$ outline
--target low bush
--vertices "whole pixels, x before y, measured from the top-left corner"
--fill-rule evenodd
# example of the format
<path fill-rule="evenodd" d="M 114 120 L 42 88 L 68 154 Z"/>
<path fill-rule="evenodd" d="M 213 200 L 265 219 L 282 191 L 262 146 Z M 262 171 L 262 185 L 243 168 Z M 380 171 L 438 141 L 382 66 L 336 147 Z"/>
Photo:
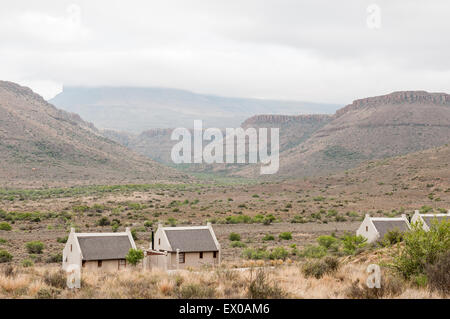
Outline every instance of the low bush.
<path fill-rule="evenodd" d="M 127 262 L 134 266 L 135 266 L 144 258 L 144 254 L 142 250 L 138 249 L 132 249 L 134 248 L 130 249 L 126 257 Z"/>
<path fill-rule="evenodd" d="M 450 251 L 445 254 L 441 255 L 434 265 L 427 265 L 425 268 L 429 286 L 432 291 L 437 291 L 444 296 L 450 295 Z"/>
<path fill-rule="evenodd" d="M 264 269 L 258 269 L 255 276 L 253 278 L 253 272 L 252 272 L 250 281 L 248 286 L 247 293 L 247 297 L 250 299 L 280 299 L 286 297 L 286 295 L 283 291 L 275 282 L 271 282 L 268 275 Z"/>
<path fill-rule="evenodd" d="M 186 284 L 188 285 L 183 285 L 178 289 L 178 293 L 177 294 L 179 298 L 184 299 L 197 299 L 202 298 L 207 299 L 214 298 L 215 294 L 215 288 L 197 284 Z"/>
<path fill-rule="evenodd" d="M 232 241 L 239 241 L 241 240 L 241 236 L 238 234 L 233 232 L 229 234 L 229 240 Z"/>
<path fill-rule="evenodd" d="M 61 270 L 55 272 L 47 271 L 46 271 L 43 278 L 45 283 L 49 286 L 55 287 L 56 288 L 63 289 L 66 287 L 67 283 L 67 278 L 65 272 Z"/>
<path fill-rule="evenodd" d="M 370 299 L 391 298 L 400 295 L 403 291 L 404 284 L 402 282 L 399 278 L 383 274 L 381 278 L 380 288 L 369 288 L 366 283 L 360 283 L 359 280 L 354 281 L 351 285 L 347 288 L 345 293 L 347 298 L 356 299 Z"/>
<path fill-rule="evenodd" d="M 427 265 L 434 265 L 443 255 L 448 253 L 450 249 L 450 221 L 442 221 L 441 223 L 437 223 L 432 226 L 429 231 L 425 231 L 419 223 L 412 224 L 412 230 L 403 234 L 404 244 L 400 249 L 398 253 L 394 258 L 394 262 L 391 266 L 406 279 L 408 279 L 414 276 L 425 274 L 425 269 Z"/>
<path fill-rule="evenodd" d="M 245 243 L 243 243 L 240 241 L 232 241 L 230 245 L 233 248 L 244 248 L 246 247 Z"/>
<path fill-rule="evenodd" d="M 325 247 L 321 246 L 317 246 L 309 245 L 311 246 L 306 246 L 299 254 L 300 257 L 311 258 L 321 258 L 327 255 L 327 250 Z"/>
<path fill-rule="evenodd" d="M 317 241 L 319 245 L 325 247 L 326 249 L 330 249 L 330 247 L 338 242 L 338 239 L 332 236 L 326 235 L 324 235 L 317 238 Z"/>
<path fill-rule="evenodd" d="M 387 232 L 384 236 L 382 243 L 383 246 L 391 246 L 398 243 L 403 241 L 403 232 L 397 229 L 393 229 L 393 230 Z"/>
<path fill-rule="evenodd" d="M 302 267 L 302 271 L 305 277 L 314 277 L 319 280 L 323 275 L 333 273 L 337 271 L 340 265 L 339 260 L 335 257 L 328 256 L 320 260 L 314 261 L 309 261 L 305 263 Z"/>
<path fill-rule="evenodd" d="M 283 232 L 279 234 L 279 238 L 285 240 L 291 240 L 292 238 L 292 233 L 290 232 Z"/>
<path fill-rule="evenodd" d="M 26 268 L 28 267 L 32 267 L 34 264 L 34 262 L 33 261 L 29 259 L 26 259 L 22 261 L 22 266 Z"/>
<path fill-rule="evenodd" d="M 273 235 L 267 234 L 261 239 L 264 241 L 271 241 L 275 240 L 275 237 Z"/>
<path fill-rule="evenodd" d="M 8 231 L 12 230 L 12 228 L 10 224 L 6 222 L 0 222 L 0 230 Z"/>
<path fill-rule="evenodd" d="M 359 250 L 363 248 L 367 245 L 367 240 L 364 236 L 358 235 L 347 234 L 342 237 L 342 245 L 343 243 L 344 252 L 349 255 L 353 255 L 354 254 Z"/>
<path fill-rule="evenodd" d="M 9 262 L 13 259 L 13 257 L 8 251 L 4 250 L 0 250 L 0 263 L 4 263 Z"/>
<path fill-rule="evenodd" d="M 26 248 L 29 254 L 40 254 L 42 253 L 44 249 L 44 245 L 42 242 L 38 241 L 33 241 L 26 243 Z"/>

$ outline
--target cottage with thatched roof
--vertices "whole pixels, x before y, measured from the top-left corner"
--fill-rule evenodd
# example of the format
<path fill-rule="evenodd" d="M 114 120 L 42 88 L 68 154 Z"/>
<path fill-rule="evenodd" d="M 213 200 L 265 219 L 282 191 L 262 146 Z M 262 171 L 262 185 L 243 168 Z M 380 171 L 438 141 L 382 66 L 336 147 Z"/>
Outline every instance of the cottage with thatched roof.
<path fill-rule="evenodd" d="M 417 210 L 416 210 L 411 220 L 411 224 L 412 223 L 420 222 L 424 230 L 429 231 L 433 224 L 435 223 L 437 224 L 443 221 L 443 220 L 450 221 L 450 209 L 447 214 L 422 214 Z"/>
<path fill-rule="evenodd" d="M 206 226 L 176 227 L 164 227 L 160 223 L 156 232 L 153 237 L 150 249 L 146 253 L 145 267 L 148 268 L 156 267 L 168 270 L 175 269 L 182 269 L 190 267 L 198 267 L 206 265 L 214 266 L 220 264 L 221 255 L 221 248 L 210 222 Z"/>
<path fill-rule="evenodd" d="M 124 232 L 110 233 L 76 233 L 72 227 L 63 252 L 63 269 L 67 269 L 69 265 L 74 264 L 78 265 L 81 269 L 110 271 L 119 270 L 127 268 L 126 256 L 131 248 L 136 249 L 136 246 L 129 228 Z"/>
<path fill-rule="evenodd" d="M 407 218 L 404 214 L 400 217 L 391 218 L 383 217 L 371 217 L 367 213 L 364 219 L 357 231 L 356 234 L 367 238 L 367 242 L 370 243 L 380 240 L 383 240 L 385 235 L 389 232 L 395 230 L 402 232 L 410 230 L 410 226 L 409 222 Z"/>

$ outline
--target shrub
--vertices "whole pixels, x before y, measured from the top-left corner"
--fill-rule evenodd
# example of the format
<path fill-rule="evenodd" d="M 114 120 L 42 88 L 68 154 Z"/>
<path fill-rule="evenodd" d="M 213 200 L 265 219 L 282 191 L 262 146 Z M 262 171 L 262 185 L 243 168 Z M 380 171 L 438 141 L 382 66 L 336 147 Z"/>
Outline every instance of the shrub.
<path fill-rule="evenodd" d="M 393 230 L 387 232 L 384 236 L 382 243 L 382 245 L 387 246 L 391 246 L 398 243 L 403 241 L 403 232 L 397 229 L 393 229 Z"/>
<path fill-rule="evenodd" d="M 400 250 L 397 256 L 395 256 L 394 261 L 392 265 L 404 278 L 408 278 L 422 274 L 425 274 L 425 269 L 426 265 L 434 265 L 442 255 L 447 253 L 450 249 L 450 221 L 441 221 L 443 222 L 433 224 L 429 231 L 424 231 L 420 223 L 413 223 L 411 231 L 404 233 L 404 245 Z"/>
<path fill-rule="evenodd" d="M 54 272 L 48 272 L 50 271 L 45 272 L 44 277 L 44 282 L 49 286 L 51 286 L 57 288 L 63 289 L 65 288 L 67 284 L 67 280 L 65 272 L 61 270 Z"/>
<path fill-rule="evenodd" d="M 131 265 L 135 266 L 144 258 L 144 254 L 142 250 L 138 249 L 132 249 L 134 248 L 130 249 L 126 257 L 126 259 Z"/>
<path fill-rule="evenodd" d="M 299 254 L 299 256 L 309 258 L 321 258 L 327 255 L 327 250 L 325 247 L 321 246 L 316 246 L 308 245 L 310 246 L 306 246 Z"/>
<path fill-rule="evenodd" d="M 443 296 L 450 295 L 450 252 L 448 251 L 447 253 L 440 256 L 440 257 L 434 265 L 430 265 L 430 264 L 425 267 L 427 276 L 430 289 L 440 292 Z"/>
<path fill-rule="evenodd" d="M 330 249 L 330 247 L 338 241 L 338 239 L 332 236 L 326 235 L 324 235 L 317 238 L 317 241 L 319 245 L 325 247 L 326 249 Z"/>
<path fill-rule="evenodd" d="M 34 263 L 33 261 L 29 259 L 26 259 L 22 261 L 22 266 L 26 268 L 27 267 L 31 267 L 35 264 Z"/>
<path fill-rule="evenodd" d="M 253 271 L 252 276 L 249 283 L 247 293 L 247 297 L 251 299 L 280 299 L 285 297 L 286 295 L 282 290 L 276 283 L 272 283 L 269 279 L 267 274 L 264 269 L 258 269 L 254 278 L 253 277 Z"/>
<path fill-rule="evenodd" d="M 178 291 L 178 297 L 182 299 L 187 299 L 208 298 L 214 298 L 215 294 L 215 288 L 197 284 L 186 284 L 188 285 L 183 285 Z"/>
<path fill-rule="evenodd" d="M 231 241 L 239 241 L 241 240 L 241 236 L 239 234 L 232 232 L 231 234 L 230 232 L 229 239 Z"/>
<path fill-rule="evenodd" d="M 351 255 L 355 254 L 358 250 L 366 246 L 367 242 L 366 238 L 360 235 L 356 236 L 357 235 L 345 234 L 342 239 L 342 243 L 344 248 L 344 252 L 347 254 Z"/>
<path fill-rule="evenodd" d="M 319 280 L 323 275 L 333 273 L 337 271 L 340 265 L 339 260 L 335 257 L 328 256 L 320 260 L 314 261 L 310 261 L 304 264 L 302 268 L 302 271 L 305 277 L 314 277 Z"/>
<path fill-rule="evenodd" d="M 137 241 L 136 240 L 138 239 L 137 234 L 137 233 L 136 229 L 132 229 L 130 232 L 132 236 L 133 240 Z"/>
<path fill-rule="evenodd" d="M 12 228 L 9 223 L 5 222 L 0 222 L 0 230 L 9 231 L 12 229 Z"/>
<path fill-rule="evenodd" d="M 58 263 L 62 262 L 63 258 L 62 254 L 60 253 L 55 253 L 57 254 L 53 254 L 47 258 L 46 262 L 49 263 Z"/>
<path fill-rule="evenodd" d="M 58 237 L 57 240 L 58 243 L 66 243 L 68 239 L 68 236 L 64 236 L 66 237 Z"/>
<path fill-rule="evenodd" d="M 275 247 L 269 254 L 269 259 L 273 260 L 280 259 L 284 260 L 288 257 L 289 253 L 284 247 Z"/>
<path fill-rule="evenodd" d="M 279 234 L 279 238 L 285 240 L 291 240 L 292 238 L 292 233 L 290 232 L 283 232 Z"/>
<path fill-rule="evenodd" d="M 246 245 L 240 241 L 232 241 L 230 245 L 233 248 L 238 248 L 236 247 L 242 248 L 246 247 Z"/>
<path fill-rule="evenodd" d="M 295 215 L 291 221 L 289 222 L 294 223 L 306 223 L 306 221 L 303 217 L 299 215 Z"/>
<path fill-rule="evenodd" d="M 262 248 L 252 249 L 254 248 L 245 248 L 242 254 L 244 258 L 255 260 L 262 259 L 268 259 L 269 253 L 266 249 Z"/>
<path fill-rule="evenodd" d="M 261 239 L 264 241 L 271 241 L 275 240 L 275 237 L 273 235 L 267 234 Z"/>
<path fill-rule="evenodd" d="M 44 244 L 42 242 L 38 241 L 32 241 L 27 243 L 26 242 L 26 246 L 28 253 L 33 254 L 40 254 L 42 253 L 44 248 Z"/>
<path fill-rule="evenodd" d="M 4 263 L 9 262 L 13 259 L 13 257 L 8 251 L 4 250 L 0 250 L 0 263 Z"/>
<path fill-rule="evenodd" d="M 98 223 L 97 221 L 98 226 L 107 226 L 111 224 L 110 220 L 106 217 L 101 217 L 98 221 Z"/>
<path fill-rule="evenodd" d="M 377 299 L 389 297 L 394 297 L 400 295 L 403 291 L 403 284 L 401 280 L 396 277 L 388 276 L 382 274 L 381 279 L 380 288 L 369 288 L 366 283 L 360 283 L 358 279 L 351 284 L 346 290 L 346 297 L 354 299 Z"/>
<path fill-rule="evenodd" d="M 264 216 L 263 223 L 265 225 L 269 225 L 277 219 L 271 214 L 267 215 L 265 218 Z"/>

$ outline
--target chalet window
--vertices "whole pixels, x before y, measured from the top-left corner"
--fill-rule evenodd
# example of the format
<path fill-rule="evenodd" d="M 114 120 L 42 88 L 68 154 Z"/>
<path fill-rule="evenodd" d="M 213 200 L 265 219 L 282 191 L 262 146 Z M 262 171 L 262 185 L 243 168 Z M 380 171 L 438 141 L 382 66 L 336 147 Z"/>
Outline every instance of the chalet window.
<path fill-rule="evenodd" d="M 159 237 L 158 241 L 158 245 L 160 245 L 161 244 L 160 239 Z"/>
<path fill-rule="evenodd" d="M 72 243 L 70 246 L 70 250 L 72 253 Z"/>
<path fill-rule="evenodd" d="M 102 266 L 102 262 L 100 259 L 98 262 L 98 268 L 101 268 Z"/>
<path fill-rule="evenodd" d="M 199 254 L 199 258 L 202 259 L 203 259 L 203 252 L 200 252 Z"/>
<path fill-rule="evenodd" d="M 368 226 L 366 226 L 366 232 L 368 232 Z"/>
<path fill-rule="evenodd" d="M 126 268 L 126 260 L 122 259 L 124 260 L 120 259 L 122 260 L 119 260 L 119 267 L 120 269 L 125 268 Z"/>
<path fill-rule="evenodd" d="M 179 263 L 185 263 L 185 253 L 179 253 Z"/>
<path fill-rule="evenodd" d="M 84 259 L 82 262 L 82 267 L 85 267 L 86 261 Z"/>
<path fill-rule="evenodd" d="M 213 258 L 216 258 L 217 257 L 217 253 L 215 250 L 213 253 Z"/>

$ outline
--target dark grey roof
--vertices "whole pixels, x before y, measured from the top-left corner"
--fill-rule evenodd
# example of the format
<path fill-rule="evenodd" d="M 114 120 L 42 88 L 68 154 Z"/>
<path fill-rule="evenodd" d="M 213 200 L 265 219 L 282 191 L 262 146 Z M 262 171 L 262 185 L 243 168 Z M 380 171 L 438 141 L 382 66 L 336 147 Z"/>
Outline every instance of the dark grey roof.
<path fill-rule="evenodd" d="M 83 256 L 83 260 L 102 260 L 121 259 L 125 259 L 125 257 L 128 253 L 132 246 L 128 235 L 119 235 L 115 236 L 81 236 L 77 237 Z"/>
<path fill-rule="evenodd" d="M 440 223 L 444 220 L 449 220 L 449 216 L 432 216 L 434 215 L 427 216 L 423 216 L 423 215 L 421 216 L 424 221 L 427 225 L 429 227 L 430 227 L 434 224 L 432 223 L 436 223 L 436 220 L 439 224 Z"/>
<path fill-rule="evenodd" d="M 380 239 L 384 239 L 384 235 L 390 231 L 394 230 L 395 229 L 401 231 L 401 232 L 408 231 L 409 229 L 407 222 L 403 220 L 372 220 L 373 223 L 380 235 Z"/>
<path fill-rule="evenodd" d="M 173 251 L 176 251 L 176 249 L 180 249 L 181 252 L 199 252 L 214 251 L 218 251 L 217 247 L 211 233 L 209 229 L 190 229 L 168 230 L 166 228 L 165 232 Z"/>

